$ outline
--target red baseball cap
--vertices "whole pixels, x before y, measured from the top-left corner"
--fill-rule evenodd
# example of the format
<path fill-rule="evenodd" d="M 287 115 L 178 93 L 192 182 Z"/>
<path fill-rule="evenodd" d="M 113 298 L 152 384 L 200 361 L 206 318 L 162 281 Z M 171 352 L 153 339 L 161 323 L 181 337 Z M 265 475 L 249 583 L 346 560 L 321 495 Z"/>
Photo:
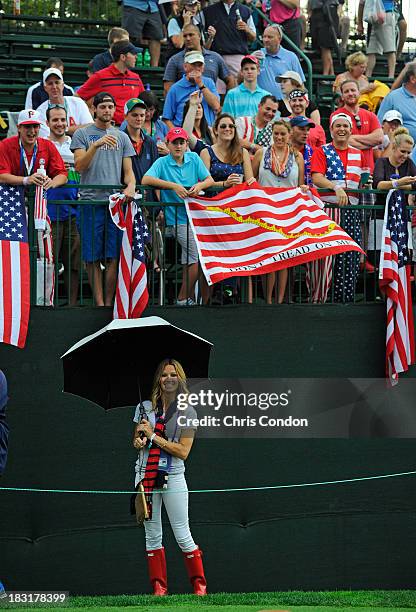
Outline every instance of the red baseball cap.
<path fill-rule="evenodd" d="M 241 66 L 242 68 L 244 64 L 249 62 L 252 63 L 257 64 L 255 65 L 259 66 L 259 61 L 257 57 L 253 55 L 249 54 L 244 56 L 241 61 Z"/>
<path fill-rule="evenodd" d="M 181 139 L 188 140 L 189 138 L 188 134 L 184 129 L 180 127 L 175 127 L 177 128 L 171 128 L 168 132 L 166 136 L 167 143 L 168 142 L 172 142 L 177 139 Z"/>

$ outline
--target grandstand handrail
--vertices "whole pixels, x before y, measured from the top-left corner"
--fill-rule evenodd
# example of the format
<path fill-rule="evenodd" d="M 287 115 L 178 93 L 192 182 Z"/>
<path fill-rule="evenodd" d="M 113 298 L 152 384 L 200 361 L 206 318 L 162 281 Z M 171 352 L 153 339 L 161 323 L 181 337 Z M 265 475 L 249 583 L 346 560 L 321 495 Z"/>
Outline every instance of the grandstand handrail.
<path fill-rule="evenodd" d="M 283 39 L 295 53 L 299 56 L 304 60 L 307 67 L 307 88 L 310 96 L 312 96 L 312 74 L 313 70 L 312 63 L 306 53 L 301 49 L 283 32 Z M 269 25 L 274 25 L 274 22 L 262 11 L 258 7 L 254 6 L 250 10 L 257 12 L 263 19 L 269 23 Z"/>
<path fill-rule="evenodd" d="M 0 16 L 0 24 L 2 20 L 24 22 L 36 22 L 59 23 L 66 23 L 76 25 L 85 25 L 111 27 L 120 25 L 120 21 L 105 19 L 91 19 L 71 17 L 67 17 L 63 18 L 57 15 L 52 17 L 51 16 L 27 15 L 28 14 L 20 15 L 15 15 L 12 13 L 2 13 Z M 82 33 L 84 34 L 88 37 L 88 34 Z"/>

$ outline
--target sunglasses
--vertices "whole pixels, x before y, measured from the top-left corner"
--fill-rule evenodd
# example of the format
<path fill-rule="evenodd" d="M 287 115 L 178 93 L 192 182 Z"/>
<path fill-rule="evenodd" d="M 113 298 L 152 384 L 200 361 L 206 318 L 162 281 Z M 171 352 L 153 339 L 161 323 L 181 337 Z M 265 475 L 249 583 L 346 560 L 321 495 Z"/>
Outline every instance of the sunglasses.
<path fill-rule="evenodd" d="M 48 105 L 49 109 L 56 108 L 60 108 L 66 110 L 65 106 L 64 104 L 54 103 L 49 103 Z"/>
<path fill-rule="evenodd" d="M 354 115 L 354 118 L 356 123 L 357 129 L 361 129 L 362 125 L 360 116 L 357 114 L 358 115 Z"/>
<path fill-rule="evenodd" d="M 237 127 L 233 124 L 224 124 L 222 123 L 217 126 L 221 129 L 225 129 L 229 128 L 234 129 Z"/>

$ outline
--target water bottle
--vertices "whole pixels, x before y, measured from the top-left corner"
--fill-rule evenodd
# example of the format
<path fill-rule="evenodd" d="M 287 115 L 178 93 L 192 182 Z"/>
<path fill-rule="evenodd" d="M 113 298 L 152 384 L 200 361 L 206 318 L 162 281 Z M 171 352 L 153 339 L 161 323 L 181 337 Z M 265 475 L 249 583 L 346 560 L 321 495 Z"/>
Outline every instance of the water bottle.
<path fill-rule="evenodd" d="M 142 67 L 143 65 L 143 55 L 142 53 L 138 53 L 136 57 L 136 61 L 135 66 L 138 67 Z"/>
<path fill-rule="evenodd" d="M 242 19 L 241 17 L 241 14 L 238 8 L 237 8 L 235 13 L 237 18 L 237 22 L 238 21 Z"/>
<path fill-rule="evenodd" d="M 390 180 L 392 181 L 396 181 L 399 180 L 400 176 L 400 175 L 396 173 L 397 174 L 393 174 L 390 176 Z"/>
<path fill-rule="evenodd" d="M 143 57 L 143 66 L 148 67 L 150 67 L 151 61 L 151 57 L 150 53 L 148 49 L 145 49 Z"/>
<path fill-rule="evenodd" d="M 150 83 L 146 83 L 145 90 L 150 92 L 151 90 L 151 88 Z"/>
<path fill-rule="evenodd" d="M 37 171 L 37 174 L 39 174 L 43 176 L 46 176 L 45 161 L 42 157 L 39 161 L 39 167 Z"/>

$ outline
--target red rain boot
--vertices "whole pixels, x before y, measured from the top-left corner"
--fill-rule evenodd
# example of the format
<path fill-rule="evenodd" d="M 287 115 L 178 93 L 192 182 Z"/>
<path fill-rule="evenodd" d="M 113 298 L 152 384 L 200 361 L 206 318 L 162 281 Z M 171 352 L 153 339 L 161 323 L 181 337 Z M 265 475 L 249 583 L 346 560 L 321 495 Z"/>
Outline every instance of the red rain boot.
<path fill-rule="evenodd" d="M 193 551 L 183 553 L 186 567 L 195 595 L 202 596 L 207 595 L 206 582 L 202 560 L 202 552 L 198 547 Z"/>
<path fill-rule="evenodd" d="M 159 549 L 147 551 L 148 568 L 149 576 L 153 589 L 153 594 L 156 596 L 163 596 L 167 595 L 167 577 L 165 553 L 164 547 Z"/>

